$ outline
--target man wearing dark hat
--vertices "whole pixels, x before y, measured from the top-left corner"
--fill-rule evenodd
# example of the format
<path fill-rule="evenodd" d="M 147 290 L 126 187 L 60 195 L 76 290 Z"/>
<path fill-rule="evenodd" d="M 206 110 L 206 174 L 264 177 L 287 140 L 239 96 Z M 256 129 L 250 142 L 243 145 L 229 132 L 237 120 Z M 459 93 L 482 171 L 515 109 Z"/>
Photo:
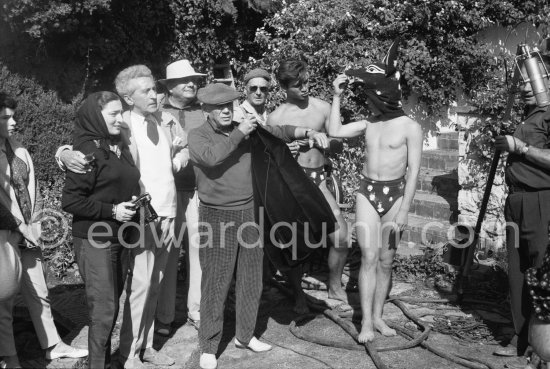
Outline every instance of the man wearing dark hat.
<path fill-rule="evenodd" d="M 187 275 L 186 284 L 188 289 L 187 298 L 187 307 L 188 323 L 198 328 L 200 321 L 200 296 L 201 274 L 197 234 L 198 230 L 198 196 L 194 172 L 192 166 L 187 166 L 174 175 L 177 194 L 177 201 L 175 225 L 175 246 L 169 256 L 159 296 L 160 303 L 157 308 L 155 329 L 158 334 L 169 335 L 171 330 L 171 325 L 175 317 L 176 290 L 178 265 L 181 244 L 185 246 L 186 253 L 186 268 Z M 166 68 L 166 78 L 158 81 L 167 92 L 161 100 L 159 106 L 159 110 L 168 112 L 177 118 L 179 124 L 186 133 L 204 123 L 205 118 L 197 98 L 197 92 L 200 82 L 205 78 L 205 74 L 196 72 L 188 60 L 183 59 L 170 64 Z"/>
<path fill-rule="evenodd" d="M 247 73 L 244 78 L 246 100 L 234 111 L 234 121 L 241 122 L 245 116 L 254 116 L 257 122 L 263 126 L 266 126 L 267 117 L 266 104 L 271 84 L 271 78 L 270 73 L 265 70 L 260 68 L 256 68 Z"/>
<path fill-rule="evenodd" d="M 277 78 L 281 87 L 287 94 L 286 101 L 268 116 L 268 126 L 276 126 L 289 123 L 323 132 L 327 130 L 330 112 L 330 104 L 317 98 L 309 96 L 307 64 L 303 61 L 293 60 L 283 60 L 280 65 L 277 72 Z M 328 298 L 340 301 L 339 305 L 340 309 L 348 310 L 352 308 L 347 304 L 347 296 L 342 287 L 341 278 L 347 257 L 349 244 L 347 225 L 336 201 L 326 184 L 325 161 L 324 149 L 314 147 L 310 147 L 306 141 L 298 141 L 299 148 L 295 151 L 296 160 L 310 178 L 318 187 L 333 210 L 338 224 L 337 230 L 329 235 L 331 245 L 328 258 L 329 275 L 328 290 Z M 295 312 L 302 314 L 308 312 L 307 300 L 301 286 L 302 268 L 298 266 L 291 269 L 289 277 L 295 294 Z"/>
<path fill-rule="evenodd" d="M 248 136 L 255 131 L 257 124 L 255 119 L 246 118 L 237 125 L 233 120 L 233 102 L 240 96 L 236 90 L 224 84 L 215 83 L 198 90 L 198 96 L 207 119 L 206 123 L 189 132 L 189 152 L 195 171 L 200 202 L 199 208 L 200 258 L 202 274 L 199 340 L 202 353 L 200 359 L 201 368 L 217 368 L 216 354 L 222 336 L 224 305 L 235 268 L 236 272 L 236 332 L 235 345 L 239 348 L 247 348 L 255 352 L 269 351 L 272 347 L 253 337 L 262 288 L 262 269 L 263 251 L 260 238 L 260 232 L 254 216 L 253 185 L 251 166 L 251 141 Z M 322 146 L 327 146 L 326 135 L 305 128 L 289 126 L 265 128 L 272 134 L 286 141 L 306 137 L 315 141 Z"/>
<path fill-rule="evenodd" d="M 397 333 L 387 325 L 382 318 L 384 304 L 391 286 L 392 263 L 401 235 L 408 221 L 408 212 L 415 194 L 417 178 L 420 169 L 423 138 L 421 126 L 405 114 L 401 106 L 401 91 L 399 83 L 399 73 L 395 67 L 395 63 L 397 43 L 394 43 L 383 63 L 375 63 L 360 69 L 347 71 L 345 75 L 338 76 L 333 83 L 334 93 L 328 132 L 333 137 L 355 137 L 365 134 L 366 158 L 360 178 L 360 187 L 357 194 L 356 205 L 356 224 L 357 238 L 362 254 L 359 276 L 359 285 L 362 313 L 362 325 L 358 340 L 363 343 L 374 339 L 375 330 L 386 336 L 393 336 Z M 368 121 L 362 121 L 341 125 L 340 99 L 349 76 L 353 77 L 364 86 L 362 90 L 366 93 L 368 107 L 372 114 Z"/>

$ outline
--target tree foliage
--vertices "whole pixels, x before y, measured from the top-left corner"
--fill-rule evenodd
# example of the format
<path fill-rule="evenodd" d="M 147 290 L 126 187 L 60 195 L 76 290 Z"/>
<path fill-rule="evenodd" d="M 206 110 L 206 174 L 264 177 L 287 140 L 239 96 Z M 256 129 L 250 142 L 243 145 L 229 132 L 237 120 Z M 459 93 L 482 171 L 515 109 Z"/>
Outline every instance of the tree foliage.
<path fill-rule="evenodd" d="M 119 70 L 129 65 L 138 63 L 147 64 L 160 79 L 164 74 L 166 64 L 175 59 L 184 57 L 190 59 L 196 67 L 208 70 L 221 59 L 241 58 L 257 51 L 253 44 L 255 29 L 261 25 L 264 15 L 275 9 L 278 2 L 262 0 L 172 0 L 162 1 L 140 0 L 4 0 L 1 33 L 10 32 L 9 36 L 0 37 L 7 52 L 0 57 L 15 71 L 27 74 L 32 74 L 46 86 L 56 90 L 67 100 L 81 92 L 100 89 L 113 89 L 112 81 Z M 70 78 L 58 78 L 68 74 Z"/>
<path fill-rule="evenodd" d="M 475 129 L 479 132 L 474 145 L 481 157 L 490 155 L 491 135 L 511 131 L 514 125 L 500 123 L 509 90 L 506 84 L 506 71 L 512 71 L 510 56 L 495 56 L 489 46 L 478 40 L 477 33 L 489 26 L 514 26 L 524 22 L 536 25 L 550 25 L 550 6 L 547 0 L 364 0 L 92 0 L 3 0 L 0 16 L 0 65 L 5 66 L 0 76 L 1 87 L 19 96 L 23 102 L 19 122 L 25 127 L 23 139 L 35 158 L 39 177 L 59 186 L 60 181 L 52 157 L 54 148 L 62 142 L 68 142 L 75 108 L 88 91 L 113 88 L 112 81 L 119 70 L 131 64 L 142 63 L 150 66 L 157 77 L 163 77 L 166 64 L 180 58 L 189 58 L 197 70 L 210 73 L 216 63 L 230 61 L 239 78 L 250 68 L 260 65 L 274 71 L 282 58 L 303 58 L 309 63 L 312 94 L 327 101 L 331 100 L 333 78 L 347 68 L 380 60 L 393 40 L 399 36 L 402 40 L 398 67 L 402 74 L 404 96 L 409 97 L 414 92 L 435 118 L 446 114 L 446 110 L 463 92 L 482 117 Z M 351 203 L 364 152 L 362 139 L 347 140 L 344 153 L 337 161 L 346 190 L 346 200 Z M 368 114 L 364 97 L 359 90 L 351 90 L 344 97 L 342 113 L 345 121 L 360 119 Z M 277 105 L 285 96 L 275 87 L 271 107 Z"/>
<path fill-rule="evenodd" d="M 471 0 L 408 0 L 397 2 L 389 0 L 356 1 L 350 0 L 301 0 L 286 5 L 267 20 L 265 27 L 258 30 L 256 41 L 266 52 L 262 59 L 250 62 L 274 70 L 282 58 L 304 58 L 309 64 L 312 94 L 330 102 L 332 94 L 331 81 L 346 68 L 381 60 L 392 41 L 399 36 L 402 40 L 398 68 L 401 72 L 404 97 L 409 97 L 414 92 L 433 118 L 446 116 L 448 107 L 455 103 L 459 94 L 465 93 L 480 114 L 492 116 L 485 128 L 492 133 L 498 125 L 493 124 L 502 114 L 508 92 L 503 62 L 511 66 L 509 55 L 502 60 L 494 55 L 491 46 L 479 40 L 478 35 L 481 30 L 493 25 L 514 26 L 522 22 L 528 22 L 537 26 L 550 23 L 550 5 L 544 0 L 523 1 Z M 356 170 L 352 174 L 349 169 L 360 167 L 363 153 L 360 140 L 347 143 L 348 157 L 339 161 L 349 201 L 356 185 Z M 346 121 L 364 118 L 367 112 L 364 96 L 358 91 L 350 91 L 343 103 L 342 115 Z M 284 97 L 279 93 L 276 97 L 275 104 Z"/>

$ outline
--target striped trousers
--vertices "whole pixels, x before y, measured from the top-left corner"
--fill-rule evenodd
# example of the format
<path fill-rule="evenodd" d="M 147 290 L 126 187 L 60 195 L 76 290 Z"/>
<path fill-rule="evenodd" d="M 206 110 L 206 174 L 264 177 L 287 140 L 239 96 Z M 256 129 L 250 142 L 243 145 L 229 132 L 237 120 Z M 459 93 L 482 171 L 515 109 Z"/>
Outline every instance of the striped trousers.
<path fill-rule="evenodd" d="M 241 210 L 222 210 L 200 205 L 199 210 L 199 230 L 201 241 L 199 254 L 202 271 L 200 320 L 199 339 L 200 347 L 203 353 L 216 354 L 222 335 L 223 326 L 224 306 L 235 269 L 236 271 L 236 337 L 240 342 L 247 344 L 253 336 L 257 317 L 262 288 L 263 249 L 260 240 L 259 228 L 254 220 L 254 212 L 253 208 Z"/>

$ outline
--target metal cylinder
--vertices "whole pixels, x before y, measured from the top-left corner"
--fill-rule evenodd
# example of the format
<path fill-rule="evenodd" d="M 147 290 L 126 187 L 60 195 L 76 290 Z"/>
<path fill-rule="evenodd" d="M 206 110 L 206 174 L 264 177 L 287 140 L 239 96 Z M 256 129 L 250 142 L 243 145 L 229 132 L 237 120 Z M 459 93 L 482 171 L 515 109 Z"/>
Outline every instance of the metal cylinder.
<path fill-rule="evenodd" d="M 528 75 L 530 84 L 538 106 L 542 107 L 550 105 L 550 97 L 548 91 L 548 80 L 546 75 L 541 70 L 541 66 L 539 66 L 539 58 L 532 56 L 525 59 L 524 62 L 525 69 Z"/>

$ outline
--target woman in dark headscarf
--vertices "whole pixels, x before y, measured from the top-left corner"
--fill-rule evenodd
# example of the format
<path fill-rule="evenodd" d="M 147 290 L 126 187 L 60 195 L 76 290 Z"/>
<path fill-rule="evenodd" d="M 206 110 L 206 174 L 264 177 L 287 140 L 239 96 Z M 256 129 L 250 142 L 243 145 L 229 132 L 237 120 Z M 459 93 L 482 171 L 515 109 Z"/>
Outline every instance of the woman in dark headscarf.
<path fill-rule="evenodd" d="M 84 153 L 90 162 L 89 170 L 86 174 L 67 173 L 62 202 L 63 210 L 74 214 L 72 233 L 73 233 L 75 254 L 80 271 L 85 283 L 88 308 L 91 321 L 88 338 L 90 368 L 103 368 L 109 365 L 111 336 L 119 309 L 119 300 L 123 287 L 125 277 L 122 260 L 125 241 L 121 226 L 125 222 L 130 221 L 135 214 L 134 204 L 130 202 L 133 196 L 139 195 L 139 171 L 135 165 L 128 148 L 121 139 L 120 134 L 122 122 L 122 104 L 117 95 L 111 92 L 98 92 L 89 96 L 78 111 L 73 138 L 74 149 Z"/>

